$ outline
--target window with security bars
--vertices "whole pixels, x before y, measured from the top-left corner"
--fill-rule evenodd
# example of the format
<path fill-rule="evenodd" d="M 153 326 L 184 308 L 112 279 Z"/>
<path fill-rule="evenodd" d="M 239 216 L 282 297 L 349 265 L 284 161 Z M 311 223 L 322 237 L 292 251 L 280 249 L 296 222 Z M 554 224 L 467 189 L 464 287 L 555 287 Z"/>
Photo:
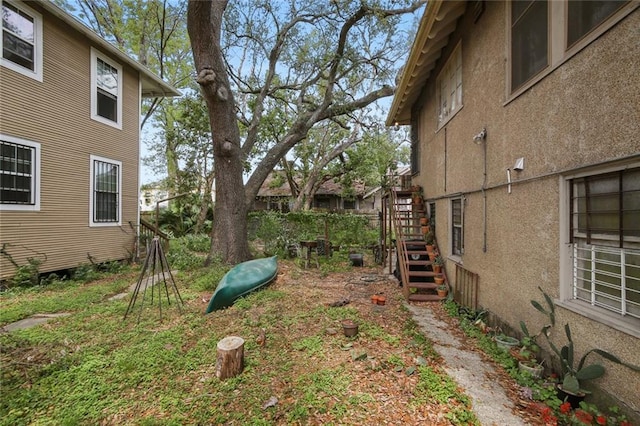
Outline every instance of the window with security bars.
<path fill-rule="evenodd" d="M 0 204 L 29 205 L 35 204 L 35 159 L 35 147 L 21 144 L 4 141 L 0 141 Z"/>
<path fill-rule="evenodd" d="M 631 168 L 609 173 L 588 176 L 572 179 L 570 183 L 570 240 L 573 252 L 573 273 L 572 294 L 573 298 L 624 316 L 640 318 L 640 168 Z"/>
<path fill-rule="evenodd" d="M 92 159 L 93 179 L 93 212 L 92 219 L 93 223 L 115 223 L 119 222 L 120 177 L 120 164 L 113 163 L 96 159 Z"/>

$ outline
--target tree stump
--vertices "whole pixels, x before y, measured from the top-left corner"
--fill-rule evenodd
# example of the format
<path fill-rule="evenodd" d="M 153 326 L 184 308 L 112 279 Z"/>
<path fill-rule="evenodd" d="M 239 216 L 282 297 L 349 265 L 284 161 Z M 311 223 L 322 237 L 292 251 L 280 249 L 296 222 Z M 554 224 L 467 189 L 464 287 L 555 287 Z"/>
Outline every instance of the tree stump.
<path fill-rule="evenodd" d="M 216 375 L 219 379 L 223 380 L 227 378 L 234 377 L 242 372 L 244 365 L 244 339 L 236 336 L 227 336 L 218 342 L 217 349 Z"/>

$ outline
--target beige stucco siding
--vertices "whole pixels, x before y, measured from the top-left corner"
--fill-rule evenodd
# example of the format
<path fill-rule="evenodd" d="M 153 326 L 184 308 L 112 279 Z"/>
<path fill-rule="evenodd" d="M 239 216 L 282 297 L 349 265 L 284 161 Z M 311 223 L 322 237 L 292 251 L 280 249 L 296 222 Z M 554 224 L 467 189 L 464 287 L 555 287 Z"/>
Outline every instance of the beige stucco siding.
<path fill-rule="evenodd" d="M 634 156 L 640 152 L 640 76 L 638 72 L 640 13 L 639 8 L 516 98 L 511 99 L 507 89 L 508 39 L 505 2 L 485 2 L 486 10 L 476 25 L 468 12 L 462 17 L 418 101 L 420 152 L 420 171 L 412 180 L 424 187 L 426 198 L 436 203 L 437 238 L 442 253 L 450 255 L 450 198 L 461 194 L 465 197 L 464 224 L 464 254 L 459 258 L 463 267 L 480 275 L 479 303 L 519 331 L 519 320 L 525 320 L 533 331 L 542 325 L 543 318 L 530 305 L 530 299 L 542 300 L 538 285 L 555 298 L 559 297 L 559 289 L 566 279 L 560 275 L 560 250 L 569 238 L 560 232 L 561 176 L 582 167 Z M 578 355 L 594 347 L 609 350 L 627 361 L 640 365 L 640 341 L 637 335 L 631 335 L 564 308 L 558 308 L 558 326 L 555 331 L 556 342 L 564 342 L 563 324 L 570 323 Z M 442 129 L 436 129 L 435 77 L 453 49 L 461 41 L 462 45 L 463 107 Z M 636 411 L 640 410 L 637 391 L 640 387 L 640 374 L 607 362 L 607 374 L 596 383 Z M 525 158 L 525 170 L 511 173 L 513 184 L 508 194 L 507 171 L 520 156 Z M 486 147 L 472 141 L 484 126 L 487 130 Z M 453 282 L 454 259 L 450 256 L 446 271 Z M 486 199 L 486 253 L 484 247 L 485 195 Z M 486 148 L 486 180 L 483 174 Z"/>
<path fill-rule="evenodd" d="M 129 225 L 137 223 L 139 136 L 139 95 L 138 72 L 123 66 L 123 101 L 122 130 L 91 119 L 91 48 L 86 39 L 71 31 L 60 21 L 43 13 L 43 31 L 44 53 L 43 81 L 39 82 L 4 68 L 0 68 L 0 95 L 2 102 L 0 133 L 36 142 L 41 144 L 41 166 L 40 211 L 0 211 L 0 240 L 8 245 L 6 249 L 19 264 L 24 264 L 27 257 L 47 258 L 40 268 L 42 272 L 71 268 L 88 261 L 89 254 L 98 262 L 126 258 L 133 245 L 135 230 Z M 122 162 L 122 195 L 121 226 L 89 227 L 90 163 L 91 154 Z M 3 257 L 0 261 L 1 268 L 0 279 L 12 275 L 14 269 Z"/>

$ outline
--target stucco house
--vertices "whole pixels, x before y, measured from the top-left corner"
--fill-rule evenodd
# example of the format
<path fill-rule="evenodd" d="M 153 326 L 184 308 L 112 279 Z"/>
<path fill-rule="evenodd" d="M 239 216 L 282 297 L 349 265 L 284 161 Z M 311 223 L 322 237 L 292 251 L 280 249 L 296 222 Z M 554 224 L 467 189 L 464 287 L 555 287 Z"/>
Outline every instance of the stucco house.
<path fill-rule="evenodd" d="M 51 2 L 30 2 L 2 0 L 2 56 L 0 60 L 0 180 L 0 244 L 3 250 L 0 259 L 0 280 L 14 275 L 16 265 L 26 265 L 29 258 L 41 261 L 40 272 L 72 268 L 87 262 L 103 262 L 131 257 L 139 221 L 138 200 L 139 175 L 141 99 L 145 97 L 179 96 L 179 91 L 124 54 Z"/>
<path fill-rule="evenodd" d="M 410 125 L 412 137 L 412 183 L 420 185 L 434 224 L 438 246 L 447 260 L 445 265 L 450 284 L 455 287 L 459 273 L 477 275 L 477 307 L 486 309 L 508 329 L 517 334 L 520 320 L 524 320 L 532 331 L 542 327 L 544 318 L 529 304 L 532 299 L 543 301 L 539 286 L 555 300 L 557 324 L 552 337 L 561 344 L 567 341 L 562 327 L 569 322 L 578 357 L 593 347 L 608 350 L 627 362 L 640 365 L 640 12 L 637 1 L 428 1 L 387 118 L 387 125 Z M 591 382 L 620 405 L 640 413 L 640 374 L 605 360 L 606 376 Z"/>

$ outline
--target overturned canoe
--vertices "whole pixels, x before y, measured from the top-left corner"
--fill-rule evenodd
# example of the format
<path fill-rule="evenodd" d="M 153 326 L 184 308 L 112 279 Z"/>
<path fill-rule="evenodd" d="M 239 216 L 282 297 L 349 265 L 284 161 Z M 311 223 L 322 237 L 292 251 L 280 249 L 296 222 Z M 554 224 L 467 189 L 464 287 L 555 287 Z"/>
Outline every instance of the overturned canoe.
<path fill-rule="evenodd" d="M 268 284 L 274 279 L 277 273 L 277 265 L 276 256 L 272 257 L 257 259 L 244 262 L 237 265 L 227 272 L 218 285 L 210 300 L 206 313 L 225 308 L 231 306 L 236 299 L 243 296 Z"/>

